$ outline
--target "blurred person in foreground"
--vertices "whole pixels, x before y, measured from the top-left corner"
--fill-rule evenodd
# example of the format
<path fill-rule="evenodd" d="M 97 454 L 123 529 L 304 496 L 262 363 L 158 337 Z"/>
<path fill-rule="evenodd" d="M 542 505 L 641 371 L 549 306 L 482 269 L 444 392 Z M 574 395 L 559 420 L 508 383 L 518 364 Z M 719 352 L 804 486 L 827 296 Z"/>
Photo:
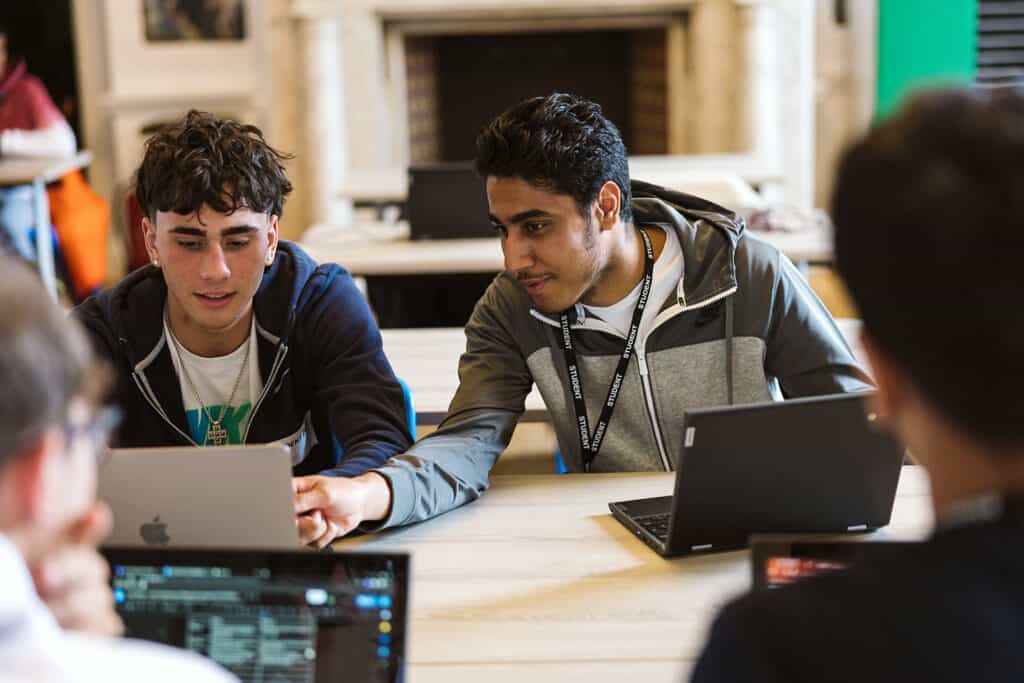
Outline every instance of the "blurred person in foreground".
<path fill-rule="evenodd" d="M 708 644 L 693 673 L 692 681 L 1024 681 L 1024 402 L 1019 385 L 1024 373 L 1024 269 L 1024 96 L 1017 90 L 942 90 L 919 95 L 851 147 L 840 162 L 832 205 L 838 266 L 864 319 L 864 344 L 878 389 L 874 407 L 928 472 L 936 525 L 931 537 L 880 561 L 864 562 L 844 572 L 815 577 L 777 590 L 747 595 L 726 606 L 712 627 Z"/>
<path fill-rule="evenodd" d="M 107 566 L 94 547 L 110 531 L 110 510 L 95 500 L 97 458 L 104 452 L 110 413 L 98 403 L 106 385 L 101 369 L 95 365 L 85 335 L 48 297 L 39 280 L 27 266 L 12 258 L 0 256 L 0 395 L 0 586 L 0 681 L 223 681 L 234 680 L 224 671 L 197 656 L 148 643 L 117 639 L 123 627 L 114 609 Z"/>

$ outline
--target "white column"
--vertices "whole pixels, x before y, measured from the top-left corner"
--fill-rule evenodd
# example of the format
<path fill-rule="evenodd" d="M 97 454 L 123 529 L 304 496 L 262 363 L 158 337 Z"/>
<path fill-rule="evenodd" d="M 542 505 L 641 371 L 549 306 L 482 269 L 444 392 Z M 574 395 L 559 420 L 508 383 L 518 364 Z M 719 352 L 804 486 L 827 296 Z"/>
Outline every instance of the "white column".
<path fill-rule="evenodd" d="M 850 34 L 849 40 L 852 81 L 852 97 L 851 118 L 852 130 L 858 133 L 867 129 L 872 121 L 876 104 L 877 82 L 878 0 L 861 0 L 848 5 Z"/>
<path fill-rule="evenodd" d="M 815 113 L 814 84 L 814 0 L 738 0 L 746 58 L 745 77 L 746 106 L 744 117 L 750 151 L 767 168 L 777 171 L 783 179 L 779 185 L 765 188 L 767 197 L 772 201 L 784 202 L 807 210 L 813 205 Z"/>
<path fill-rule="evenodd" d="M 347 225 L 351 223 L 352 213 L 351 203 L 337 198 L 348 163 L 348 144 L 344 111 L 344 88 L 339 37 L 339 19 L 335 3 L 317 2 L 297 2 L 292 10 L 299 16 L 299 34 L 304 56 L 303 73 L 304 125 L 303 166 L 309 201 L 309 217 L 311 224 Z"/>

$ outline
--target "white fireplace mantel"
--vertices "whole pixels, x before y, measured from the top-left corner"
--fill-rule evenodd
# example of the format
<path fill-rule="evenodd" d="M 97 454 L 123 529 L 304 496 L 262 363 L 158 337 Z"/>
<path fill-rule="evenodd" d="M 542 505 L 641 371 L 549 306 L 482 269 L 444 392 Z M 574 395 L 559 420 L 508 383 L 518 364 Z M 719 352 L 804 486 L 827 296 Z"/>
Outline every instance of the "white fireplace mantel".
<path fill-rule="evenodd" d="M 344 202 L 338 211 L 338 197 L 373 194 L 375 184 L 384 196 L 403 186 L 408 156 L 400 37 L 427 22 L 450 28 L 464 22 L 468 32 L 485 20 L 490 27 L 535 20 L 550 27 L 591 18 L 665 16 L 687 12 L 695 17 L 707 8 L 737 11 L 739 30 L 713 36 L 694 33 L 692 48 L 713 51 L 735 49 L 736 81 L 728 90 L 734 97 L 719 95 L 721 109 L 736 118 L 743 147 L 738 153 L 637 158 L 630 163 L 660 177 L 706 168 L 731 171 L 761 185 L 768 199 L 810 209 L 814 190 L 814 0 L 518 0 L 293 0 L 290 11 L 299 24 L 306 79 L 301 110 L 305 110 L 307 172 L 319 180 L 310 186 L 311 223 L 338 222 L 345 214 Z M 340 82 L 330 75 L 341 70 Z"/>

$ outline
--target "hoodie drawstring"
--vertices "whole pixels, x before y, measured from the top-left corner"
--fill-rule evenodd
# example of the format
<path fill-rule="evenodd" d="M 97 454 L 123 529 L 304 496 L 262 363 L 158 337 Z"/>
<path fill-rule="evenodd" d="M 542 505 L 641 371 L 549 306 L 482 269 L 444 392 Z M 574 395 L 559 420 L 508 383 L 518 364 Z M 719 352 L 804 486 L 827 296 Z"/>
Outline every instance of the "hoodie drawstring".
<path fill-rule="evenodd" d="M 730 406 L 734 404 L 733 385 L 733 342 L 734 312 L 733 297 L 731 296 L 726 299 L 725 321 L 726 331 L 726 369 L 728 404 Z"/>

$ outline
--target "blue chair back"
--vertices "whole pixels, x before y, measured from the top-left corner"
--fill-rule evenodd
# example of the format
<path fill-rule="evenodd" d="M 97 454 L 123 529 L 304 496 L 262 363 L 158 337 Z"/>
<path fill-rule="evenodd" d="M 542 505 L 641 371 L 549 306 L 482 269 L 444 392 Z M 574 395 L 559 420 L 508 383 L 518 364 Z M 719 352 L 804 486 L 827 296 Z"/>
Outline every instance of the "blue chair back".
<path fill-rule="evenodd" d="M 416 413 L 414 401 L 411 390 L 407 383 L 402 379 L 396 377 L 397 381 L 402 388 L 406 412 L 407 426 L 413 442 L 416 440 Z"/>
<path fill-rule="evenodd" d="M 555 472 L 558 474 L 566 474 L 568 471 L 566 467 L 561 453 L 559 448 L 556 448 L 555 455 Z"/>
<path fill-rule="evenodd" d="M 416 439 L 416 414 L 413 397 L 410 389 L 407 383 L 400 378 L 396 377 L 398 383 L 402 389 L 405 404 L 407 427 L 413 443 Z M 333 442 L 339 453 L 343 454 L 343 450 L 335 435 L 333 438 Z"/>

